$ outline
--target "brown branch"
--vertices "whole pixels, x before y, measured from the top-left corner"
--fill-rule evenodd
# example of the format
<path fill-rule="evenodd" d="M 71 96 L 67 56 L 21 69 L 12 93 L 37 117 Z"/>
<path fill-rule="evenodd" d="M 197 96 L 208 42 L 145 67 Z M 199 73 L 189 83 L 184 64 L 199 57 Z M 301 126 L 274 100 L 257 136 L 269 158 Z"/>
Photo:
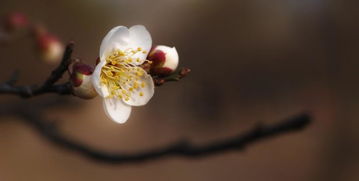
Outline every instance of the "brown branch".
<path fill-rule="evenodd" d="M 9 80 L 5 82 L 0 84 L 0 94 L 4 94 L 15 95 L 25 98 L 29 98 L 31 97 L 49 93 L 54 93 L 62 95 L 67 95 L 72 93 L 71 83 L 67 82 L 62 84 L 54 84 L 59 80 L 60 80 L 64 73 L 66 72 L 72 61 L 71 56 L 73 51 L 74 43 L 69 43 L 66 47 L 61 63 L 54 69 L 48 78 L 44 82 L 41 86 L 35 85 L 31 85 L 19 86 L 15 85 L 18 78 L 18 76 L 16 72 Z"/>
<path fill-rule="evenodd" d="M 155 85 L 158 86 L 160 86 L 167 82 L 176 81 L 178 81 L 187 76 L 191 71 L 189 68 L 183 67 L 185 68 L 182 68 L 170 75 L 166 77 L 159 77 L 157 76 L 153 77 Z"/>

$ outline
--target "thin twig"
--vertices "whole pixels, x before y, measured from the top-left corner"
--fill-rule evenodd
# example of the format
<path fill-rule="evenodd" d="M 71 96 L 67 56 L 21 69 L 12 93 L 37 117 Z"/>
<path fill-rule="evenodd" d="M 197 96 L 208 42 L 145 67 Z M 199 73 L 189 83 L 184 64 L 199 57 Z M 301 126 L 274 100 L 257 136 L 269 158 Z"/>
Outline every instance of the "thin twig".
<path fill-rule="evenodd" d="M 16 95 L 25 98 L 29 98 L 31 97 L 48 93 L 54 93 L 62 95 L 66 94 L 67 95 L 72 93 L 71 83 L 67 82 L 62 84 L 54 84 L 59 80 L 60 80 L 63 75 L 67 70 L 72 61 L 71 56 L 73 51 L 74 43 L 69 43 L 66 47 L 61 63 L 54 69 L 50 75 L 46 80 L 41 86 L 35 85 L 30 85 L 20 86 L 14 85 L 19 77 L 15 74 L 9 78 L 11 79 L 0 84 L 0 94 L 5 94 Z"/>
<path fill-rule="evenodd" d="M 51 74 L 47 80 L 44 83 L 42 87 L 46 87 L 51 86 L 58 81 L 67 70 L 71 63 L 71 56 L 73 51 L 74 43 L 72 42 L 67 45 L 61 62 L 57 68 L 51 72 Z"/>
<path fill-rule="evenodd" d="M 178 81 L 187 76 L 191 71 L 189 68 L 184 67 L 182 68 L 170 75 L 165 77 L 160 77 L 156 76 L 152 79 L 154 79 L 154 82 L 156 86 L 160 86 L 167 82 L 176 81 Z"/>

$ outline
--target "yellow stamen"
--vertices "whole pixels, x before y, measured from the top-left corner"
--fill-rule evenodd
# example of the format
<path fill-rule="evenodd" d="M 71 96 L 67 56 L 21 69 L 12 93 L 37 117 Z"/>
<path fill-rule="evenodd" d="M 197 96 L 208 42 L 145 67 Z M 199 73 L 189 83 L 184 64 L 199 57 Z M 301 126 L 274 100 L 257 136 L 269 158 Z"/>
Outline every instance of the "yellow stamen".
<path fill-rule="evenodd" d="M 145 52 L 139 47 L 136 49 L 116 50 L 112 51 L 109 56 L 105 58 L 106 62 L 101 71 L 100 80 L 101 84 L 105 85 L 108 89 L 110 94 L 108 97 L 111 97 L 123 99 L 127 101 L 131 99 L 131 94 L 135 92 L 136 89 L 143 88 L 145 87 L 145 83 L 140 81 L 145 72 L 142 68 L 138 67 L 134 64 L 131 64 L 135 61 L 138 62 L 142 61 L 139 58 L 133 59 L 133 56 L 138 53 Z M 139 92 L 139 96 L 144 96 L 144 92 Z"/>

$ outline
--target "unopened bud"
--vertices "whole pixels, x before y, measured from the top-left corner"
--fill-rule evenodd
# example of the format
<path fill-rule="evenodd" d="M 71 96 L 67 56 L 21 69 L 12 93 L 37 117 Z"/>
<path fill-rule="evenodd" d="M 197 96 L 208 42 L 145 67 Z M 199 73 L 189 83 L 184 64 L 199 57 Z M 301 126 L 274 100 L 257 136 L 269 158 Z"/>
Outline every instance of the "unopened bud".
<path fill-rule="evenodd" d="M 27 28 L 29 26 L 29 22 L 26 16 L 23 14 L 19 12 L 14 12 L 7 15 L 4 22 L 5 30 L 9 33 L 15 32 L 15 31 Z"/>
<path fill-rule="evenodd" d="M 174 72 L 178 66 L 179 58 L 177 51 L 175 47 L 172 48 L 167 46 L 160 45 L 155 47 L 154 47 L 150 52 L 147 58 L 148 60 L 152 62 L 151 69 L 151 74 L 162 76 L 166 76 Z"/>
<path fill-rule="evenodd" d="M 51 34 L 40 30 L 36 34 L 37 42 L 41 55 L 43 59 L 44 60 L 49 63 L 57 63 L 62 57 L 64 50 L 64 46 L 57 37 Z"/>
<path fill-rule="evenodd" d="M 93 98 L 97 96 L 97 93 L 94 88 L 91 81 L 91 76 L 94 70 L 95 69 L 91 66 L 83 63 L 78 62 L 73 65 L 71 74 L 70 78 L 73 88 L 73 93 L 74 95 L 84 99 L 89 99 Z"/>

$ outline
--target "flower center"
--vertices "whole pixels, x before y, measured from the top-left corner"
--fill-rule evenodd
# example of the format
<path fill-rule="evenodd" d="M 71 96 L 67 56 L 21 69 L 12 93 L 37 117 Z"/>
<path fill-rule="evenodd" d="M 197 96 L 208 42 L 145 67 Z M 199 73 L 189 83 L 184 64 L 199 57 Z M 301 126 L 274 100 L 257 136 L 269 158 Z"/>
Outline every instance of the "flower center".
<path fill-rule="evenodd" d="M 120 50 L 115 50 L 110 53 L 106 58 L 106 64 L 102 68 L 100 78 L 101 83 L 107 87 L 109 91 L 109 98 L 114 98 L 112 97 L 123 99 L 127 101 L 130 99 L 133 94 L 137 94 L 140 96 L 144 96 L 144 93 L 140 90 L 146 86 L 144 81 L 142 77 L 147 73 L 142 69 L 143 68 L 136 66 L 142 61 L 138 58 L 134 58 L 135 54 L 141 53 L 145 54 L 148 53 L 140 48 L 134 49 L 129 48 L 124 51 Z"/>

